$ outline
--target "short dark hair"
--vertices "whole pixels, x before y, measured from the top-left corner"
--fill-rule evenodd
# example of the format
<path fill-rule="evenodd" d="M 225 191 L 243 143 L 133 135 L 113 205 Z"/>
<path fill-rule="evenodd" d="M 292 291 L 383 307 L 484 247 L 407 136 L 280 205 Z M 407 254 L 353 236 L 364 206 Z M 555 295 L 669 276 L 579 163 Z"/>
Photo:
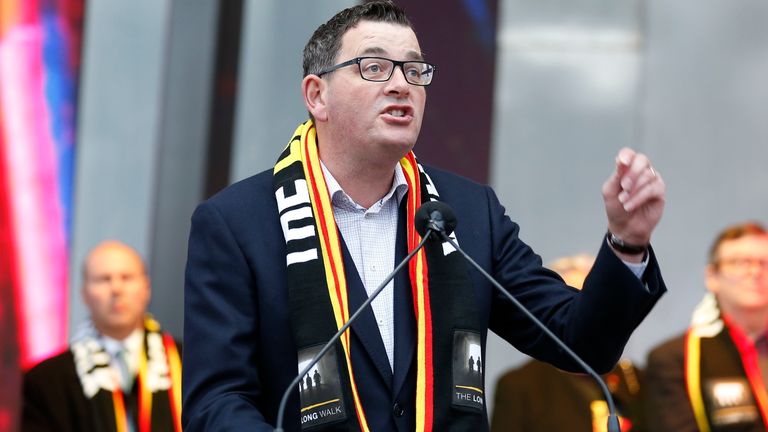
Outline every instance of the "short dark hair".
<path fill-rule="evenodd" d="M 727 227 L 719 233 L 712 245 L 709 252 L 709 264 L 717 265 L 718 258 L 717 254 L 720 246 L 723 242 L 738 239 L 747 236 L 768 236 L 768 232 L 760 223 L 752 221 L 742 223 L 733 225 Z"/>
<path fill-rule="evenodd" d="M 348 30 L 354 27 L 361 21 L 383 22 L 397 24 L 409 27 L 413 27 L 405 12 L 391 1 L 379 0 L 365 3 L 345 9 L 336 14 L 327 22 L 318 27 L 306 45 L 303 52 L 303 77 L 312 74 L 317 74 L 321 71 L 332 67 L 341 48 L 342 37 Z"/>

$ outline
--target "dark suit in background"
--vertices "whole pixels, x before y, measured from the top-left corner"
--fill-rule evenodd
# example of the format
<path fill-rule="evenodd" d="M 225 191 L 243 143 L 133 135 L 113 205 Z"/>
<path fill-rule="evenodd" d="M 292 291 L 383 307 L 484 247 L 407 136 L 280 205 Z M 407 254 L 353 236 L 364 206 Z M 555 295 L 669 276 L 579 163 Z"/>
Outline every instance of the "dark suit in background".
<path fill-rule="evenodd" d="M 494 410 L 491 425 L 491 431 L 544 432 L 555 432 L 564 431 L 585 432 L 600 431 L 606 428 L 607 407 L 603 394 L 595 380 L 589 375 L 567 373 L 540 361 L 532 360 L 520 367 L 507 373 L 499 379 L 496 391 Z M 621 419 L 623 432 L 640 432 L 645 431 L 641 376 L 640 371 L 634 367 L 629 360 L 622 360 L 611 372 L 602 376 L 612 394 Z"/>
<path fill-rule="evenodd" d="M 655 432 L 694 432 L 699 431 L 686 385 L 685 368 L 685 334 L 665 342 L 652 350 L 648 356 L 647 373 L 647 416 L 650 429 Z M 706 362 L 701 371 L 704 375 L 699 377 L 705 386 L 709 379 L 740 379 L 747 384 L 747 375 L 742 364 L 741 356 L 726 328 L 713 338 L 701 338 L 706 347 L 702 351 L 702 356 L 707 355 Z M 765 422 L 757 409 L 752 410 L 753 418 L 731 417 L 729 421 L 719 425 L 712 421 L 713 412 L 711 403 L 707 402 L 710 427 L 713 432 L 752 432 L 765 431 Z M 745 386 L 750 400 L 754 403 L 755 397 L 749 387 Z M 730 410 L 734 413 L 741 407 L 733 406 Z M 727 406 L 719 412 L 727 415 Z M 718 370 L 716 374 L 706 363 Z M 703 396 L 706 400 L 710 395 L 705 392 Z"/>
<path fill-rule="evenodd" d="M 105 432 L 116 431 L 115 409 L 111 398 L 88 399 L 85 395 L 77 374 L 72 352 L 68 350 L 44 361 L 32 368 L 24 377 L 23 392 L 22 432 Z M 151 431 L 174 431 L 173 417 L 168 409 L 154 409 L 152 412 Z M 133 425 L 137 424 L 139 388 L 135 380 L 131 392 L 124 396 L 126 405 L 133 418 Z M 167 392 L 157 392 L 153 394 L 153 406 L 167 407 L 170 403 Z"/>

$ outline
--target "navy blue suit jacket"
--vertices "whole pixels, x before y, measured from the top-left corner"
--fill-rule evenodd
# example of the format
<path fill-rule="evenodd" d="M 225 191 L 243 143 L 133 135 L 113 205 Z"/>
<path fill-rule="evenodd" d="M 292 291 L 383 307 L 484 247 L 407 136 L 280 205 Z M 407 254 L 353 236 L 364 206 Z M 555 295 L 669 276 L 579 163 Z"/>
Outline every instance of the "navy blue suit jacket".
<path fill-rule="evenodd" d="M 289 320 L 285 249 L 270 170 L 235 184 L 198 206 L 192 218 L 186 273 L 183 384 L 183 421 L 186 432 L 205 431 L 273 430 L 281 396 L 297 373 L 297 355 Z M 629 337 L 665 289 L 653 252 L 641 282 L 602 241 L 598 258 L 581 292 L 566 286 L 556 274 L 542 267 L 540 257 L 518 238 L 518 226 L 508 218 L 492 189 L 443 171 L 426 168 L 442 199 L 454 209 L 458 220 L 456 232 L 460 246 L 600 373 L 609 371 L 618 360 Z M 395 281 L 395 348 L 394 371 L 390 367 L 372 312 L 368 311 L 352 328 L 352 358 L 365 412 L 372 430 L 414 430 L 414 323 L 407 271 L 403 271 Z M 567 370 L 578 370 L 577 366 L 506 300 L 474 268 L 469 270 L 482 323 L 523 352 Z M 344 255 L 352 309 L 367 297 L 348 252 Z M 294 390 L 285 415 L 285 430 L 299 430 L 298 388 Z M 400 220 L 396 261 L 405 256 L 404 223 Z M 484 415 L 476 430 L 488 430 L 487 419 Z M 485 359 L 486 330 L 481 334 L 483 355 Z"/>

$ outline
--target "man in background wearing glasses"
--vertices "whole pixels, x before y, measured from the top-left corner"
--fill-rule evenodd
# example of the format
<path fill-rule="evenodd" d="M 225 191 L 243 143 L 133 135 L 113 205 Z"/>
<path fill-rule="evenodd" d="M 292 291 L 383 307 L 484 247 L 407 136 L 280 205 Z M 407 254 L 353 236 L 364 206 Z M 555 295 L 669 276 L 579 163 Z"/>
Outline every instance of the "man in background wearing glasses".
<path fill-rule="evenodd" d="M 331 350 L 312 366 L 310 360 L 420 241 L 413 222 L 416 211 L 425 201 L 440 200 L 454 208 L 459 223 L 453 235 L 457 243 L 599 371 L 611 370 L 629 336 L 665 290 L 649 241 L 664 208 L 665 185 L 646 157 L 626 148 L 617 155 L 615 171 L 602 187 L 610 232 L 595 242 L 602 248 L 581 294 L 541 265 L 541 260 L 518 236 L 519 227 L 512 222 L 490 188 L 418 163 L 412 152 L 420 132 L 428 87 L 438 69 L 426 60 L 406 14 L 391 2 L 377 1 L 345 9 L 317 29 L 304 49 L 302 93 L 310 118 L 285 138 L 290 140 L 272 169 L 231 186 L 199 206 L 192 218 L 185 288 L 184 423 L 186 432 L 226 430 L 273 430 L 282 394 L 289 389 L 285 430 L 363 430 L 367 431 L 488 430 L 484 388 L 486 334 L 489 327 L 524 352 L 568 370 L 579 368 L 506 300 L 447 243 L 432 242 L 396 275 Z M 305 369 L 295 387 L 290 382 Z"/>
<path fill-rule="evenodd" d="M 647 417 L 650 430 L 662 432 L 709 431 L 768 431 L 768 395 L 765 390 L 768 376 L 768 232 L 757 223 L 749 222 L 728 227 L 718 235 L 711 248 L 705 278 L 708 293 L 694 312 L 691 325 L 685 334 L 662 344 L 650 353 L 647 368 Z"/>

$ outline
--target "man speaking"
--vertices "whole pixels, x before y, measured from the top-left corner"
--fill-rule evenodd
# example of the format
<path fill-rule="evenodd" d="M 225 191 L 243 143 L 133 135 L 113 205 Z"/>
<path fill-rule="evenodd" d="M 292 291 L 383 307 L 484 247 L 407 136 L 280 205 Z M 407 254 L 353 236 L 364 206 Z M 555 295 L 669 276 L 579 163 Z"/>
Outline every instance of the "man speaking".
<path fill-rule="evenodd" d="M 274 429 L 280 398 L 293 379 L 419 241 L 413 217 L 422 203 L 439 199 L 454 208 L 459 223 L 454 234 L 461 247 L 592 366 L 602 372 L 612 369 L 629 337 L 665 289 L 649 242 L 664 208 L 665 184 L 645 156 L 625 148 L 618 153 L 615 171 L 602 187 L 610 234 L 594 240 L 600 247 L 597 260 L 581 294 L 541 265 L 541 259 L 518 236 L 519 227 L 509 219 L 492 189 L 419 163 L 412 152 L 420 132 L 428 88 L 440 71 L 426 59 L 406 14 L 391 2 L 376 1 L 343 10 L 317 29 L 304 49 L 302 95 L 310 119 L 285 134 L 288 143 L 272 169 L 233 185 L 200 205 L 192 217 L 185 287 L 184 425 L 186 431 L 247 430 L 269 431 Z M 487 430 L 484 383 L 486 333 L 489 328 L 526 353 L 564 369 L 577 370 L 577 365 L 451 248 L 436 241 L 418 253 L 315 367 L 323 379 L 315 386 L 313 368 L 292 391 L 286 414 L 286 430 Z"/>

